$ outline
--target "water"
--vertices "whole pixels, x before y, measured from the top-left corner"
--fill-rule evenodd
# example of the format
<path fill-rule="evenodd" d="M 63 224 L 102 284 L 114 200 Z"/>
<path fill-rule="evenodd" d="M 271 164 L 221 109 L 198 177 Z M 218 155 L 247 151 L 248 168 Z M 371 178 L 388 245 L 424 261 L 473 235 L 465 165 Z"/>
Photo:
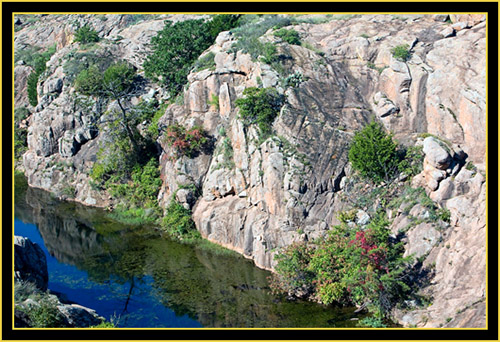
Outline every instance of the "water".
<path fill-rule="evenodd" d="M 171 327 L 186 328 L 209 327 L 354 327 L 357 323 L 350 318 L 357 317 L 351 308 L 335 308 L 304 301 L 291 301 L 272 295 L 268 286 L 269 272 L 257 268 L 248 260 L 236 254 L 221 254 L 196 246 L 181 244 L 169 239 L 156 229 L 144 226 L 126 226 L 110 219 L 104 211 L 72 203 L 58 201 L 45 191 L 29 188 L 16 178 L 15 201 L 15 234 L 27 237 L 41 246 L 47 257 L 49 277 L 48 289 L 65 294 L 69 300 L 96 310 L 99 315 L 116 322 L 119 327 Z"/>

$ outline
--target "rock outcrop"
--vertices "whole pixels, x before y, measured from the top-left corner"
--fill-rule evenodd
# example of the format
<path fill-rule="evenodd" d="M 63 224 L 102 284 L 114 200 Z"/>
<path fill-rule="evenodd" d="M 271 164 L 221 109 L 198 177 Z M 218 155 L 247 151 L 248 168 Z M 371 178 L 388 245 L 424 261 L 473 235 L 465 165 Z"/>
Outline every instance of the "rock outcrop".
<path fill-rule="evenodd" d="M 274 43 L 283 69 L 279 73 L 268 65 L 232 48 L 237 36 L 223 31 L 203 56 L 214 53 L 215 68 L 191 72 L 181 102 L 170 104 L 157 125 L 165 127 L 176 122 L 188 127 L 200 124 L 210 138 L 214 147 L 192 157 L 171 158 L 172 151 L 161 135 L 158 142 L 162 150 L 160 158 L 162 185 L 158 201 L 165 208 L 173 197 L 191 211 L 198 229 L 205 238 L 241 253 L 263 268 L 271 269 L 275 266 L 274 255 L 283 247 L 295 242 L 321 237 L 337 221 L 336 214 L 344 205 L 338 194 L 343 189 L 350 171 L 346 152 L 353 134 L 375 117 L 403 144 L 410 145 L 423 134 L 424 165 L 422 173 L 413 179 L 413 186 L 423 186 L 432 200 L 451 213 L 450 227 L 444 232 L 432 225 L 420 224 L 407 231 L 407 253 L 424 257 L 426 266 L 435 262 L 436 281 L 430 288 L 435 300 L 422 319 L 415 318 L 420 311 L 399 316 L 402 323 L 423 326 L 441 326 L 437 319 L 447 315 L 455 317 L 443 326 L 482 326 L 481 311 L 484 304 L 485 223 L 486 117 L 486 30 L 485 15 L 432 15 L 363 15 L 315 24 L 305 23 L 292 26 L 301 35 L 302 45 L 289 45 L 268 31 L 260 40 Z M 72 27 L 63 25 L 41 33 L 40 25 L 21 29 L 16 36 L 15 49 L 28 45 L 49 46 L 57 42 L 58 51 L 48 63 L 48 75 L 39 85 L 40 102 L 29 121 L 28 150 L 22 160 L 30 184 L 60 194 L 71 192 L 74 199 L 88 205 L 107 206 L 113 202 L 107 194 L 93 189 L 88 175 L 105 134 L 96 128 L 99 118 L 77 108 L 73 91 L 60 61 L 70 52 Z M 84 16 L 70 17 L 81 22 L 91 22 L 101 37 L 110 40 L 109 52 L 140 68 L 150 39 L 162 26 L 162 20 L 154 19 L 127 27 L 126 16 L 107 16 L 107 20 Z M 235 102 L 248 87 L 274 87 L 286 100 L 273 124 L 274 136 L 262 142 L 255 127 L 243 125 Z M 166 100 L 165 91 L 153 84 L 146 84 L 141 98 Z M 21 95 L 27 70 L 17 66 L 16 77 Z M 397 46 L 408 50 L 408 57 L 397 59 L 392 53 Z M 295 75 L 297 82 L 287 86 L 286 77 Z M 419 207 L 413 209 L 412 216 L 425 215 Z M 396 217 L 394 226 L 403 225 L 404 217 Z M 53 27 L 48 17 L 41 22 Z M 370 220 L 360 213 L 359 221 Z M 170 16 L 180 20 L 189 18 Z"/>
<path fill-rule="evenodd" d="M 14 254 L 14 279 L 17 287 L 21 283 L 33 283 L 39 295 L 15 304 L 15 327 L 34 327 L 29 315 L 30 310 L 41 305 L 41 301 L 52 303 L 53 307 L 58 309 L 60 319 L 59 326 L 64 327 L 87 327 L 100 324 L 104 319 L 93 310 L 74 303 L 70 303 L 64 300 L 62 294 L 57 295 L 47 292 L 48 282 L 48 278 L 47 263 L 45 255 L 41 247 L 27 238 L 19 236 L 14 236 L 14 245 L 15 249 Z"/>
<path fill-rule="evenodd" d="M 48 282 L 48 273 L 46 259 L 44 252 L 37 244 L 26 238 L 19 236 L 14 236 L 14 280 L 21 281 L 32 282 L 43 291 L 47 290 Z"/>

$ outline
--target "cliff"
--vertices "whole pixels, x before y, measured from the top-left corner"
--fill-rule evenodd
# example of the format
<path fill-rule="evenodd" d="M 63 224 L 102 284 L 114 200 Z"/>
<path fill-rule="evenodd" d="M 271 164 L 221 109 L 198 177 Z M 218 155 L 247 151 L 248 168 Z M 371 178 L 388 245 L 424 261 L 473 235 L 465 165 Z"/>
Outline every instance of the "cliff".
<path fill-rule="evenodd" d="M 394 314 L 402 324 L 423 327 L 480 327 L 485 325 L 486 242 L 486 21 L 482 15 L 364 15 L 345 17 L 333 16 L 303 17 L 286 28 L 299 32 L 301 45 L 289 44 L 270 29 L 258 39 L 274 44 L 280 68 L 233 47 L 240 38 L 237 30 L 220 33 L 215 42 L 201 57 L 213 55 L 214 66 L 200 70 L 192 69 L 181 97 L 171 102 L 158 122 L 160 128 L 178 124 L 188 127 L 201 126 L 214 146 L 195 155 L 172 158 L 174 148 L 168 144 L 164 129 L 158 139 L 162 185 L 158 197 L 159 206 L 165 208 L 173 197 L 190 211 L 197 228 L 203 237 L 236 251 L 253 260 L 257 266 L 272 270 L 276 264 L 274 257 L 282 248 L 299 241 L 311 241 L 326 234 L 331 226 L 338 223 L 338 212 L 351 208 L 345 198 L 351 196 L 353 174 L 347 156 L 353 134 L 375 118 L 405 146 L 421 145 L 425 154 L 422 172 L 412 179 L 413 188 L 421 186 L 438 207 L 450 211 L 449 223 L 425 221 L 425 209 L 412 202 L 391 211 L 391 230 L 396 234 L 404 230 L 407 253 L 421 257 L 424 267 L 432 266 L 434 277 L 424 291 L 433 299 L 426 309 L 397 310 Z M 16 108 L 26 104 L 31 114 L 25 121 L 28 128 L 27 149 L 21 163 L 30 184 L 89 205 L 107 207 L 115 203 L 111 195 L 94 187 L 89 176 L 100 146 L 106 140 L 106 131 L 95 115 L 79 106 L 71 80 L 64 66 L 77 53 L 87 52 L 85 47 L 72 42 L 73 20 L 92 24 L 103 39 L 93 48 L 96 53 L 126 60 L 141 70 L 150 39 L 163 27 L 163 18 L 184 20 L 189 17 L 163 17 L 127 25 L 127 16 L 105 15 L 105 20 L 89 16 L 68 17 L 59 24 L 49 15 L 16 31 L 16 53 L 30 46 L 47 47 L 55 43 L 58 51 L 47 62 L 47 70 L 38 83 L 38 105 L 34 108 L 27 104 L 25 89 L 28 67 L 19 62 L 15 69 Z M 265 140 L 261 139 L 256 125 L 244 125 L 236 100 L 244 97 L 244 90 L 251 87 L 274 88 L 285 99 L 272 126 L 273 134 Z M 141 93 L 133 101 L 156 99 L 165 102 L 170 99 L 161 86 L 145 79 Z M 405 45 L 409 56 L 395 58 L 394 48 Z M 367 207 L 359 216 L 371 215 Z M 420 224 L 410 219 L 421 216 Z"/>

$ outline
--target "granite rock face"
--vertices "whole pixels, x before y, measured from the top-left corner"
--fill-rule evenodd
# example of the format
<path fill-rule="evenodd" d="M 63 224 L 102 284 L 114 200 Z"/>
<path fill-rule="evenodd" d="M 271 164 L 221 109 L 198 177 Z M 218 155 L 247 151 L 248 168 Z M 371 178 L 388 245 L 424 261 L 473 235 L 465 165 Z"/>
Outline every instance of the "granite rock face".
<path fill-rule="evenodd" d="M 157 141 L 162 151 L 160 158 L 162 185 L 158 200 L 166 208 L 174 193 L 181 204 L 192 211 L 197 228 L 205 238 L 239 252 L 251 259 L 260 267 L 272 270 L 275 266 L 274 255 L 290 243 L 322 237 L 337 220 L 336 213 L 344 208 L 338 192 L 343 192 L 350 169 L 347 156 L 349 143 L 354 133 L 375 117 L 402 143 L 412 145 L 424 133 L 422 144 L 425 155 L 422 173 L 413 178 L 412 185 L 423 187 L 433 201 L 451 213 L 450 228 L 421 224 L 407 231 L 407 253 L 425 257 L 425 264 L 436 264 L 436 284 L 429 289 L 436 299 L 423 320 L 411 313 L 397 314 L 402 323 L 428 327 L 440 326 L 443 315 L 459 312 L 446 326 L 482 326 L 484 275 L 486 131 L 486 21 L 482 15 L 406 15 L 402 17 L 387 15 L 362 15 L 318 24 L 298 24 L 292 26 L 301 36 L 302 46 L 289 45 L 269 32 L 259 39 L 275 44 L 283 69 L 280 74 L 270 66 L 230 47 L 238 39 L 230 32 L 221 32 L 215 42 L 203 55 L 214 53 L 215 68 L 190 72 L 182 101 L 169 105 L 158 124 L 161 128 L 176 123 L 189 127 L 200 125 L 208 134 L 212 147 L 192 157 L 171 158 L 172 151 L 161 136 Z M 95 128 L 98 118 L 75 107 L 74 91 L 67 80 L 60 60 L 71 51 L 74 28 L 63 24 L 41 33 L 41 26 L 55 26 L 48 15 L 39 24 L 17 31 L 15 49 L 28 45 L 49 46 L 57 42 L 58 51 L 48 63 L 47 77 L 39 83 L 39 104 L 29 120 L 28 150 L 22 160 L 30 184 L 59 194 L 68 187 L 74 190 L 74 199 L 87 204 L 106 207 L 114 202 L 109 195 L 91 188 L 88 175 L 106 133 Z M 108 47 L 110 52 L 140 68 L 147 52 L 149 39 L 164 26 L 159 18 L 128 25 L 126 16 L 106 15 L 107 20 L 86 16 L 70 17 L 81 22 L 91 22 L 101 37 L 115 42 Z M 262 142 L 255 127 L 242 125 L 235 102 L 248 87 L 273 87 L 286 99 L 273 125 L 275 135 Z M 135 100 L 168 100 L 163 89 L 155 84 L 146 84 L 142 95 Z M 22 92 L 26 69 L 16 66 L 16 86 Z M 410 53 L 405 60 L 394 58 L 392 50 L 403 45 Z M 399 213 L 392 224 L 395 230 L 409 223 Z M 292 86 L 285 86 L 285 77 L 300 74 L 300 81 Z M 193 16 L 165 16 L 161 19 L 184 20 Z M 418 208 L 414 208 L 414 215 L 426 215 Z M 360 214 L 359 221 L 366 222 L 370 219 Z"/>

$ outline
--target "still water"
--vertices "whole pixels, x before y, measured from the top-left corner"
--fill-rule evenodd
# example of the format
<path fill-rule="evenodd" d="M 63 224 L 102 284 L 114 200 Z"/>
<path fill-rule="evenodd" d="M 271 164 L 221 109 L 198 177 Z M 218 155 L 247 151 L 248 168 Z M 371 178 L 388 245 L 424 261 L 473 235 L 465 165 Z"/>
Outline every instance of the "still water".
<path fill-rule="evenodd" d="M 15 234 L 27 237 L 41 246 L 47 257 L 49 277 L 48 289 L 65 294 L 69 300 L 93 309 L 100 315 L 115 322 L 118 327 L 178 327 L 185 328 L 218 327 L 355 327 L 357 322 L 351 318 L 363 318 L 353 313 L 353 308 L 335 308 L 302 301 L 289 301 L 284 298 L 272 295 L 268 285 L 269 272 L 256 268 L 252 262 L 236 254 L 216 253 L 200 246 L 182 244 L 169 239 L 153 227 L 141 226 L 127 226 L 114 221 L 102 210 L 71 203 L 59 201 L 47 192 L 27 187 L 23 180 L 16 177 L 15 200 Z"/>

